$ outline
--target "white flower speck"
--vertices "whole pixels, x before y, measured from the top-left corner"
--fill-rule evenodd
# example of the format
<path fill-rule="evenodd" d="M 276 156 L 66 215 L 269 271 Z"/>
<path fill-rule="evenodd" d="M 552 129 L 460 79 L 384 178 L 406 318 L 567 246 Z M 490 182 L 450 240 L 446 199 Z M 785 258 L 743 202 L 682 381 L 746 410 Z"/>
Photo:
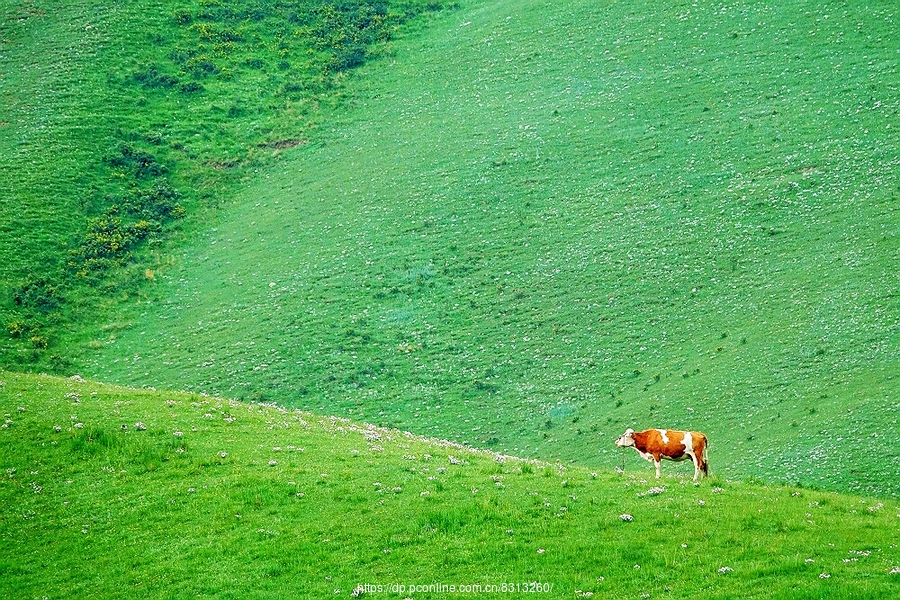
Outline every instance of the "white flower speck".
<path fill-rule="evenodd" d="M 819 576 L 820 579 L 827 579 L 831 577 L 831 575 L 823 572 Z"/>
<path fill-rule="evenodd" d="M 635 518 L 630 514 L 625 513 L 625 514 L 618 515 L 620 519 L 625 522 L 632 522 Z"/>
<path fill-rule="evenodd" d="M 735 571 L 734 570 L 734 569 L 728 566 L 724 566 L 720 568 L 719 567 L 718 572 L 723 574 L 727 573 Z"/>

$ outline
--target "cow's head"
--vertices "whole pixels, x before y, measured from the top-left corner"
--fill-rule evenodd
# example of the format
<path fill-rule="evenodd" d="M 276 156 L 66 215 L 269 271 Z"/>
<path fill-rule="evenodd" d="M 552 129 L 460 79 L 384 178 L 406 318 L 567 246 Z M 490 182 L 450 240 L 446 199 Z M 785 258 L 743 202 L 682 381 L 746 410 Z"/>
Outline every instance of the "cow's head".
<path fill-rule="evenodd" d="M 634 430 L 629 428 L 615 441 L 615 445 L 619 447 L 630 447 L 635 445 L 635 441 L 633 437 Z"/>

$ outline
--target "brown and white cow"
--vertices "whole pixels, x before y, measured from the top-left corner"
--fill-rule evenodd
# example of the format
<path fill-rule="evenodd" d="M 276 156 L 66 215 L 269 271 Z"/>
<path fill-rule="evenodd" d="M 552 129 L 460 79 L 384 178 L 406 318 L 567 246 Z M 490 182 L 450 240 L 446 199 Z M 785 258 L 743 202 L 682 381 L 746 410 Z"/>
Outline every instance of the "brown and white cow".
<path fill-rule="evenodd" d="M 694 482 L 702 472 L 704 476 L 708 475 L 708 462 L 706 456 L 706 452 L 708 445 L 707 437 L 702 433 L 694 431 L 682 431 L 663 429 L 650 429 L 640 432 L 636 432 L 628 428 L 625 433 L 618 438 L 615 443 L 618 447 L 634 447 L 641 457 L 655 464 L 657 479 L 661 476 L 660 459 L 680 461 L 688 458 L 692 460 L 695 467 Z"/>

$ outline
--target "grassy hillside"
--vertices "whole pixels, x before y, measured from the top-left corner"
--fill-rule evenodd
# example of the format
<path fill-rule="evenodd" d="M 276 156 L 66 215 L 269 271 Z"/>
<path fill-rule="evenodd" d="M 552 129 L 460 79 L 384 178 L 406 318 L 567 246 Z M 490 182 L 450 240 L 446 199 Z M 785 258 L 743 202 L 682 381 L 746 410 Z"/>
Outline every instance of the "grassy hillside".
<path fill-rule="evenodd" d="M 225 394 L 356 418 L 520 455 L 611 467 L 621 460 L 610 443 L 626 427 L 664 426 L 702 429 L 711 436 L 715 471 L 897 497 L 898 465 L 889 453 L 871 452 L 871 442 L 897 427 L 897 374 L 900 370 L 900 255 L 897 16 L 894 4 L 681 5 L 661 10 L 657 3 L 498 1 L 468 3 L 436 19 L 427 34 L 395 44 L 389 57 L 362 68 L 344 93 L 348 108 L 331 115 L 313 144 L 286 150 L 278 164 L 243 183 L 217 218 L 157 271 L 151 297 L 67 340 L 76 372 L 103 380 Z"/>
<path fill-rule="evenodd" d="M 712 438 L 713 469 L 724 476 L 747 476 L 897 497 L 899 468 L 890 453 L 872 452 L 871 443 L 896 428 L 900 339 L 899 272 L 897 7 L 893 4 L 745 4 L 609 2 L 472 1 L 435 16 L 426 32 L 394 42 L 343 35 L 356 21 L 321 12 L 302 24 L 279 3 L 212 0 L 146 7 L 145 3 L 6 4 L 3 25 L 2 131 L 3 217 L 4 365 L 81 374 L 106 381 L 208 392 L 351 417 L 523 456 L 611 467 L 622 459 L 610 443 L 625 427 L 663 426 L 704 429 Z M 429 9 L 437 3 L 397 3 L 396 15 Z"/>
<path fill-rule="evenodd" d="M 418 16 L 442 9 L 442 1 L 292 0 L 222 0 L 108 3 L 95 0 L 23 2 L 4 0 L 0 5 L 0 172 L 4 183 L 0 192 L 0 364 L 22 368 L 67 370 L 70 352 L 62 339 L 69 330 L 97 318 L 101 308 L 114 315 L 117 302 L 142 295 L 141 287 L 170 261 L 170 244 L 191 237 L 195 224 L 205 224 L 212 216 L 224 189 L 259 169 L 285 149 L 308 143 L 318 125 L 320 108 L 339 104 L 346 74 L 381 52 L 399 30 Z"/>
<path fill-rule="evenodd" d="M 123 598 L 215 597 L 220 598 L 444 598 L 448 593 L 410 590 L 410 586 L 518 586 L 536 597 L 669 598 L 891 598 L 898 584 L 900 507 L 894 502 L 714 478 L 696 487 L 684 478 L 668 475 L 660 483 L 630 471 L 624 474 L 518 459 L 342 419 L 204 395 L 128 389 L 81 380 L 0 372 L 0 595 L 7 598 L 76 597 Z M 389 591 L 391 585 L 407 585 L 403 593 Z M 457 595 L 484 598 L 484 591 Z"/>

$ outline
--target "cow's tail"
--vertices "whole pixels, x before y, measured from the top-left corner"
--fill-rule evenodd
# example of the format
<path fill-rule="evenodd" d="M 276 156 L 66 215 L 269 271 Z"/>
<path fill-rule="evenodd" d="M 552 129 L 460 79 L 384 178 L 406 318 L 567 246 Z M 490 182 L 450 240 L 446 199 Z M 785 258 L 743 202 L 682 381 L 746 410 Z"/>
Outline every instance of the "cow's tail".
<path fill-rule="evenodd" d="M 708 476 L 709 462 L 708 456 L 709 456 L 708 450 L 709 446 L 709 442 L 708 438 L 704 436 L 704 446 L 702 454 L 702 465 L 701 470 L 705 478 Z"/>

